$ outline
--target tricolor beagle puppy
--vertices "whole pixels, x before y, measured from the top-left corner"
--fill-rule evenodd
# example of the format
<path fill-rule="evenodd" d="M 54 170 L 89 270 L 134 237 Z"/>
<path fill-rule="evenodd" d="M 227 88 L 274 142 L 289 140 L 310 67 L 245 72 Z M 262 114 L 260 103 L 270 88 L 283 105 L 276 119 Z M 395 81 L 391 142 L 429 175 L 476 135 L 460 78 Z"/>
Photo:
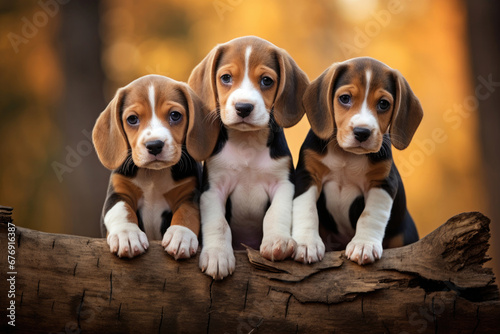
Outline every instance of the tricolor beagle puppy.
<path fill-rule="evenodd" d="M 98 118 L 93 131 L 93 140 L 99 159 L 106 168 L 112 170 L 107 196 L 103 209 L 102 222 L 103 233 L 107 233 L 107 239 L 111 252 L 121 257 L 134 257 L 146 251 L 149 245 L 148 238 L 158 240 L 163 238 L 162 245 L 168 253 L 177 259 L 190 257 L 197 252 L 200 223 L 198 200 L 201 177 L 201 165 L 194 160 L 188 152 L 198 157 L 197 147 L 191 138 L 192 132 L 203 132 L 204 107 L 198 97 L 186 84 L 158 75 L 147 75 L 118 90 L 114 98 Z"/>
<path fill-rule="evenodd" d="M 298 245 L 294 260 L 311 263 L 321 260 L 325 251 L 324 241 L 328 250 L 346 248 L 346 257 L 360 264 L 371 263 L 382 256 L 383 247 L 397 247 L 417 241 L 418 235 L 413 221 L 407 210 L 405 194 L 401 178 L 392 160 L 391 145 L 401 150 L 408 146 L 423 116 L 423 110 L 418 100 L 401 74 L 378 61 L 370 58 L 356 58 L 343 62 L 334 64 L 312 82 L 305 93 L 303 101 L 311 128 L 301 148 L 296 174 L 296 187 L 293 205 L 293 237 Z"/>
<path fill-rule="evenodd" d="M 200 202 L 202 237 L 202 251 L 200 257 L 200 267 L 207 275 L 220 279 L 232 273 L 235 267 L 233 248 L 241 248 L 241 243 L 260 249 L 262 255 L 268 259 L 280 260 L 292 255 L 295 250 L 295 243 L 291 237 L 292 205 L 294 191 L 292 158 L 285 139 L 283 128 L 295 125 L 303 116 L 302 96 L 309 82 L 306 75 L 285 51 L 262 39 L 255 37 L 242 37 L 216 46 L 193 71 L 188 83 L 208 107 L 212 124 L 209 130 L 213 135 L 213 142 L 205 146 L 211 155 L 204 163 L 204 187 Z"/>

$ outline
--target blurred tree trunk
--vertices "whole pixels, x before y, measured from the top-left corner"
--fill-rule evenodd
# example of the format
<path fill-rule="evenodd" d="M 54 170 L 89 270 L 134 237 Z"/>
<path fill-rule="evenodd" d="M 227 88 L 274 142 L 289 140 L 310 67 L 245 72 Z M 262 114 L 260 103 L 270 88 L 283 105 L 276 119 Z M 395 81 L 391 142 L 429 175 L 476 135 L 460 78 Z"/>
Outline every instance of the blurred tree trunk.
<path fill-rule="evenodd" d="M 490 200 L 488 214 L 492 221 L 493 240 L 491 252 L 493 257 L 496 261 L 496 271 L 500 273 L 500 264 L 498 260 L 500 255 L 500 228 L 498 224 L 500 220 L 500 172 L 500 133 L 499 128 L 500 122 L 500 21 L 497 17 L 500 12 L 500 1 L 481 1 L 467 0 L 468 17 L 469 47 L 474 79 L 475 94 L 479 103 L 479 134 L 481 142 L 484 178 Z M 484 86 L 478 91 L 479 85 Z"/>
<path fill-rule="evenodd" d="M 107 185 L 108 173 L 99 162 L 93 148 L 90 135 L 97 116 L 104 109 L 105 105 L 103 94 L 104 74 L 101 65 L 101 42 L 99 32 L 99 9 L 102 1 L 72 1 L 61 7 L 62 23 L 60 29 L 60 43 L 59 47 L 64 77 L 64 97 L 60 108 L 62 123 L 62 127 L 65 136 L 62 160 L 69 169 L 61 176 L 66 195 L 65 201 L 72 226 L 71 229 L 73 234 L 92 236 L 100 236 L 99 221 Z"/>

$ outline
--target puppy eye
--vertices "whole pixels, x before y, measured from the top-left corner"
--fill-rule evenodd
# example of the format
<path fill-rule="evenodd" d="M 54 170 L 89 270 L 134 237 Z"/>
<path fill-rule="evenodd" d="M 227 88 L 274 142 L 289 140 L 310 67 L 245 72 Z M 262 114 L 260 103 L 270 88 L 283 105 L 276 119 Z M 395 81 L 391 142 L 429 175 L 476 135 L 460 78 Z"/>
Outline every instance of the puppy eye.
<path fill-rule="evenodd" d="M 222 83 L 226 85 L 230 85 L 232 82 L 232 76 L 228 74 L 225 74 L 221 76 L 221 79 L 220 77 Z"/>
<path fill-rule="evenodd" d="M 181 120 L 182 116 L 182 114 L 180 112 L 176 111 L 172 111 L 169 116 L 171 122 L 173 123 L 177 123 Z"/>
<path fill-rule="evenodd" d="M 345 105 L 349 105 L 351 101 L 351 96 L 347 94 L 342 94 L 344 95 L 340 95 L 338 99 L 341 104 Z"/>
<path fill-rule="evenodd" d="M 131 115 L 127 117 L 127 123 L 132 126 L 135 126 L 139 124 L 139 118 L 135 115 Z"/>
<path fill-rule="evenodd" d="M 260 82 L 262 88 L 268 88 L 272 86 L 274 82 L 274 80 L 267 76 L 263 76 L 261 80 L 261 84 Z"/>
<path fill-rule="evenodd" d="M 379 112 L 383 112 L 387 111 L 390 107 L 390 102 L 384 99 L 382 99 L 378 102 L 377 107 L 377 108 Z"/>

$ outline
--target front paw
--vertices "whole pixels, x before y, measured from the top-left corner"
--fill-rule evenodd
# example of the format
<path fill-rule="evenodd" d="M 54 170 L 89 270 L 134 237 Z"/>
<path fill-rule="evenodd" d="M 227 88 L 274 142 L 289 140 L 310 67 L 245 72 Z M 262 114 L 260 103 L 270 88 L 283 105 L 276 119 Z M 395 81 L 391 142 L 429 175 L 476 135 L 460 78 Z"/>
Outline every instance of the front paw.
<path fill-rule="evenodd" d="M 149 243 L 146 234 L 140 230 L 138 226 L 132 223 L 123 223 L 121 226 L 114 229 L 108 235 L 107 242 L 110 247 L 110 251 L 120 257 L 127 257 L 132 258 L 145 252 L 149 248 Z"/>
<path fill-rule="evenodd" d="M 314 263 L 322 260 L 325 254 L 325 248 L 324 244 L 319 235 L 311 235 L 307 236 L 301 236 L 295 237 L 297 244 L 297 250 L 294 257 L 295 261 L 306 263 Z"/>
<path fill-rule="evenodd" d="M 372 240 L 364 240 L 355 236 L 349 243 L 346 248 L 345 254 L 348 259 L 361 265 L 372 263 L 381 258 L 383 250 L 381 242 Z"/>
<path fill-rule="evenodd" d="M 227 276 L 233 273 L 235 268 L 235 259 L 231 245 L 226 245 L 214 247 L 203 247 L 202 251 L 200 255 L 199 265 L 202 271 L 209 276 L 215 279 L 222 279 Z"/>
<path fill-rule="evenodd" d="M 276 235 L 269 236 L 264 236 L 260 248 L 260 252 L 263 257 L 267 259 L 272 261 L 277 260 L 283 260 L 287 258 L 292 256 L 294 252 L 297 247 L 297 243 L 291 237 Z"/>
<path fill-rule="evenodd" d="M 164 235 L 162 242 L 162 246 L 164 247 L 166 252 L 176 259 L 176 260 L 189 258 L 195 254 L 198 248 L 198 239 L 195 233 L 188 228 L 184 226 L 177 225 L 173 225 L 169 227 Z"/>

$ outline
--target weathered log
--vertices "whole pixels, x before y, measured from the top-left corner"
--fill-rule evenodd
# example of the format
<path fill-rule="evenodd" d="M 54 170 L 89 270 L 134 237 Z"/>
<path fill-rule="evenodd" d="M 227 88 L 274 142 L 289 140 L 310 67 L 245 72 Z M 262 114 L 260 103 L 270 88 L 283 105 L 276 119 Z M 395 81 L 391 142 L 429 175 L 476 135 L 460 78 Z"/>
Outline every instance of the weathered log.
<path fill-rule="evenodd" d="M 62 332 L 141 333 L 164 332 L 207 333 L 311 333 L 319 332 L 374 333 L 459 333 L 497 333 L 500 322 L 500 303 L 498 290 L 492 270 L 482 266 L 488 259 L 489 219 L 479 213 L 464 213 L 454 217 L 419 242 L 402 248 L 385 250 L 381 260 L 372 265 L 360 266 L 346 259 L 343 252 L 329 252 L 321 263 L 309 265 L 288 261 L 273 263 L 262 258 L 258 252 L 250 249 L 236 253 L 236 273 L 222 281 L 215 281 L 199 271 L 197 258 L 177 262 L 165 253 L 159 242 L 152 242 L 147 253 L 135 259 L 120 259 L 110 253 L 105 240 L 45 233 L 18 227 L 15 233 L 15 264 L 12 268 L 2 259 L 2 272 L 15 280 L 0 280 L 2 332 L 13 329 L 8 323 L 11 311 L 6 308 L 15 300 L 15 330 L 21 332 Z M 8 226 L 0 223 L 0 254 L 8 253 Z M 5 298 L 11 288 L 15 290 L 15 298 Z"/>

